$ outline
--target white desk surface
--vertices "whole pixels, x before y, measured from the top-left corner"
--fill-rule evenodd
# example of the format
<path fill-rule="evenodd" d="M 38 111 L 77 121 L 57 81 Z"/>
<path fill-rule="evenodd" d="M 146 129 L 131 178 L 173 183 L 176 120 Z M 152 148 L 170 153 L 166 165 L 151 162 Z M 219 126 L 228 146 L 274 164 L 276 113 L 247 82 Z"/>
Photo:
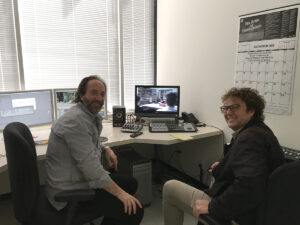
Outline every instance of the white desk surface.
<path fill-rule="evenodd" d="M 142 130 L 143 134 L 137 137 L 133 138 L 130 137 L 130 133 L 125 133 L 121 132 L 119 127 L 113 127 L 111 123 L 103 123 L 103 130 L 101 136 L 107 137 L 109 141 L 103 142 L 103 144 L 111 147 L 135 143 L 151 144 L 168 145 L 185 142 L 169 135 L 173 133 L 152 133 L 148 131 L 148 127 L 144 126 Z M 197 132 L 189 133 L 175 133 L 177 134 L 181 134 L 194 138 L 186 141 L 190 141 L 204 138 L 214 136 L 221 135 L 223 131 L 213 127 L 207 126 L 205 127 L 199 127 Z M 36 140 L 47 140 L 50 133 L 51 125 L 43 125 L 45 126 L 34 127 L 30 128 L 35 141 Z M 5 149 L 3 137 L 3 133 L 1 131 L 0 138 L 0 172 L 7 170 L 7 161 L 5 155 Z M 46 152 L 47 148 L 47 144 L 42 145 L 36 145 L 37 157 L 39 159 L 44 159 Z"/>

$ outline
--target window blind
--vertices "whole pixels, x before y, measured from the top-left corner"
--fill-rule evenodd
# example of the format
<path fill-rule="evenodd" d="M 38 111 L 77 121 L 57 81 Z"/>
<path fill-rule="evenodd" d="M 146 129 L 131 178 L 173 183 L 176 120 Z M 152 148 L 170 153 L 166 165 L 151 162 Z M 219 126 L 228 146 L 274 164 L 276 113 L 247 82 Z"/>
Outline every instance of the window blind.
<path fill-rule="evenodd" d="M 134 109 L 134 84 L 154 84 L 154 12 L 154 0 L 69 0 L 65 1 L 57 0 L 18 0 L 19 8 L 20 28 L 24 71 L 25 89 L 66 88 L 76 88 L 81 79 L 88 75 L 95 74 L 99 75 L 106 81 L 108 89 L 107 97 L 108 109 L 110 112 L 113 105 L 121 105 L 123 97 L 127 109 Z M 121 87 L 124 87 L 124 96 L 122 96 Z"/>
<path fill-rule="evenodd" d="M 29 0 L 23 1 L 19 0 L 20 29 L 21 35 L 23 57 L 25 84 L 25 89 L 64 88 L 77 87 L 81 79 L 86 76 L 94 74 L 99 75 L 106 81 L 108 88 L 107 98 L 109 110 L 111 106 L 120 104 L 119 76 L 118 17 L 118 12 L 116 0 L 63 0 Z"/>
<path fill-rule="evenodd" d="M 15 29 L 14 22 L 14 13 L 12 2 L 13 1 L 7 0 L 3 1 L 0 1 L 0 91 L 14 91 L 20 89 L 18 63 L 16 45 Z"/>
<path fill-rule="evenodd" d="M 122 0 L 121 14 L 122 28 L 122 43 L 124 71 L 124 103 L 129 110 L 134 108 L 134 89 L 135 85 L 154 85 L 154 33 L 155 35 L 154 28 L 154 9 L 154 0 Z"/>

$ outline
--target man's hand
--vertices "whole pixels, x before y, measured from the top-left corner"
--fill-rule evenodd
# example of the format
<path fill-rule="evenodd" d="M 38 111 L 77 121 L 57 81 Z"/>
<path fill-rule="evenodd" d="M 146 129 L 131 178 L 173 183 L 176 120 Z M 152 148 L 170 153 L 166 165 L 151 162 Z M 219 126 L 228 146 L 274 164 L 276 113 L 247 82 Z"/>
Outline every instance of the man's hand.
<path fill-rule="evenodd" d="M 130 215 L 133 213 L 133 214 L 137 214 L 136 213 L 137 206 L 141 208 L 142 208 L 142 206 L 138 199 L 137 199 L 123 190 L 113 181 L 103 189 L 115 196 L 123 203 L 124 207 L 124 211 L 125 215 L 126 213 Z"/>
<path fill-rule="evenodd" d="M 122 191 L 117 197 L 121 200 L 124 206 L 124 211 L 125 215 L 126 213 L 130 215 L 133 213 L 134 214 L 136 214 L 136 210 L 137 204 L 141 209 L 142 207 L 142 206 L 138 199 L 137 199 L 131 195 L 124 191 Z"/>
<path fill-rule="evenodd" d="M 114 168 L 115 171 L 117 171 L 117 167 L 118 163 L 117 157 L 113 151 L 110 147 L 105 147 L 105 158 L 107 163 L 109 167 L 110 168 Z"/>
<path fill-rule="evenodd" d="M 220 163 L 218 162 L 214 162 L 211 166 L 209 170 L 209 172 L 213 172 L 211 171 Z"/>
<path fill-rule="evenodd" d="M 208 214 L 208 210 L 209 200 L 196 200 L 194 205 L 193 208 L 193 215 L 198 219 L 200 214 Z"/>

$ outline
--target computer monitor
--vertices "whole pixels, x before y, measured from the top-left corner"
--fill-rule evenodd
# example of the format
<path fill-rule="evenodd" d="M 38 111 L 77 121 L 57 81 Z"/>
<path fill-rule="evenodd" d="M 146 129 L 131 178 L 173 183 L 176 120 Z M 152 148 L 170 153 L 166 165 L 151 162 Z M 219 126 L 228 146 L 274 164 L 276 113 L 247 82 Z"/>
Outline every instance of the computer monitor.
<path fill-rule="evenodd" d="M 33 91 L 26 91 L 8 92 L 4 92 L 0 93 L 0 130 L 4 129 L 6 125 L 12 122 L 21 122 L 29 126 L 48 124 L 53 122 L 52 90 L 37 90 Z"/>
<path fill-rule="evenodd" d="M 60 116 L 61 116 L 69 109 L 77 103 L 74 102 L 76 91 L 78 90 L 75 88 L 67 88 L 65 89 L 55 89 L 53 90 L 54 96 L 55 110 L 55 114 L 57 120 Z M 105 103 L 101 109 L 99 113 L 103 118 L 106 118 L 107 114 L 106 111 L 107 113 L 106 100 Z"/>
<path fill-rule="evenodd" d="M 135 85 L 135 113 L 137 117 L 172 117 L 176 118 L 179 114 L 180 86 L 159 86 L 139 85 Z"/>
<path fill-rule="evenodd" d="M 77 90 L 78 89 L 75 88 L 71 89 L 54 89 L 53 92 L 54 93 L 55 117 L 57 119 L 63 115 L 66 111 L 76 104 L 74 101 L 75 99 L 75 94 Z"/>

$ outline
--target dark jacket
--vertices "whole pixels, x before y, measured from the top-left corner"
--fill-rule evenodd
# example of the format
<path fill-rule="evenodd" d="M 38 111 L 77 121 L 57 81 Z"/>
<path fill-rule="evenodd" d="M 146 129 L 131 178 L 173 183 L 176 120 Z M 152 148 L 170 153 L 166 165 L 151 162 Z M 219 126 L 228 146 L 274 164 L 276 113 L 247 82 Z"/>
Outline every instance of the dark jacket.
<path fill-rule="evenodd" d="M 224 157 L 213 171 L 213 175 L 215 179 L 215 183 L 207 193 L 212 199 L 209 205 L 209 214 L 216 218 L 223 220 L 234 220 L 241 225 L 255 225 L 256 221 L 259 204 L 264 197 L 268 177 L 273 170 L 285 162 L 284 155 L 277 139 L 269 127 L 262 122 L 252 119 L 238 134 L 229 146 L 225 147 L 224 152 Z"/>

